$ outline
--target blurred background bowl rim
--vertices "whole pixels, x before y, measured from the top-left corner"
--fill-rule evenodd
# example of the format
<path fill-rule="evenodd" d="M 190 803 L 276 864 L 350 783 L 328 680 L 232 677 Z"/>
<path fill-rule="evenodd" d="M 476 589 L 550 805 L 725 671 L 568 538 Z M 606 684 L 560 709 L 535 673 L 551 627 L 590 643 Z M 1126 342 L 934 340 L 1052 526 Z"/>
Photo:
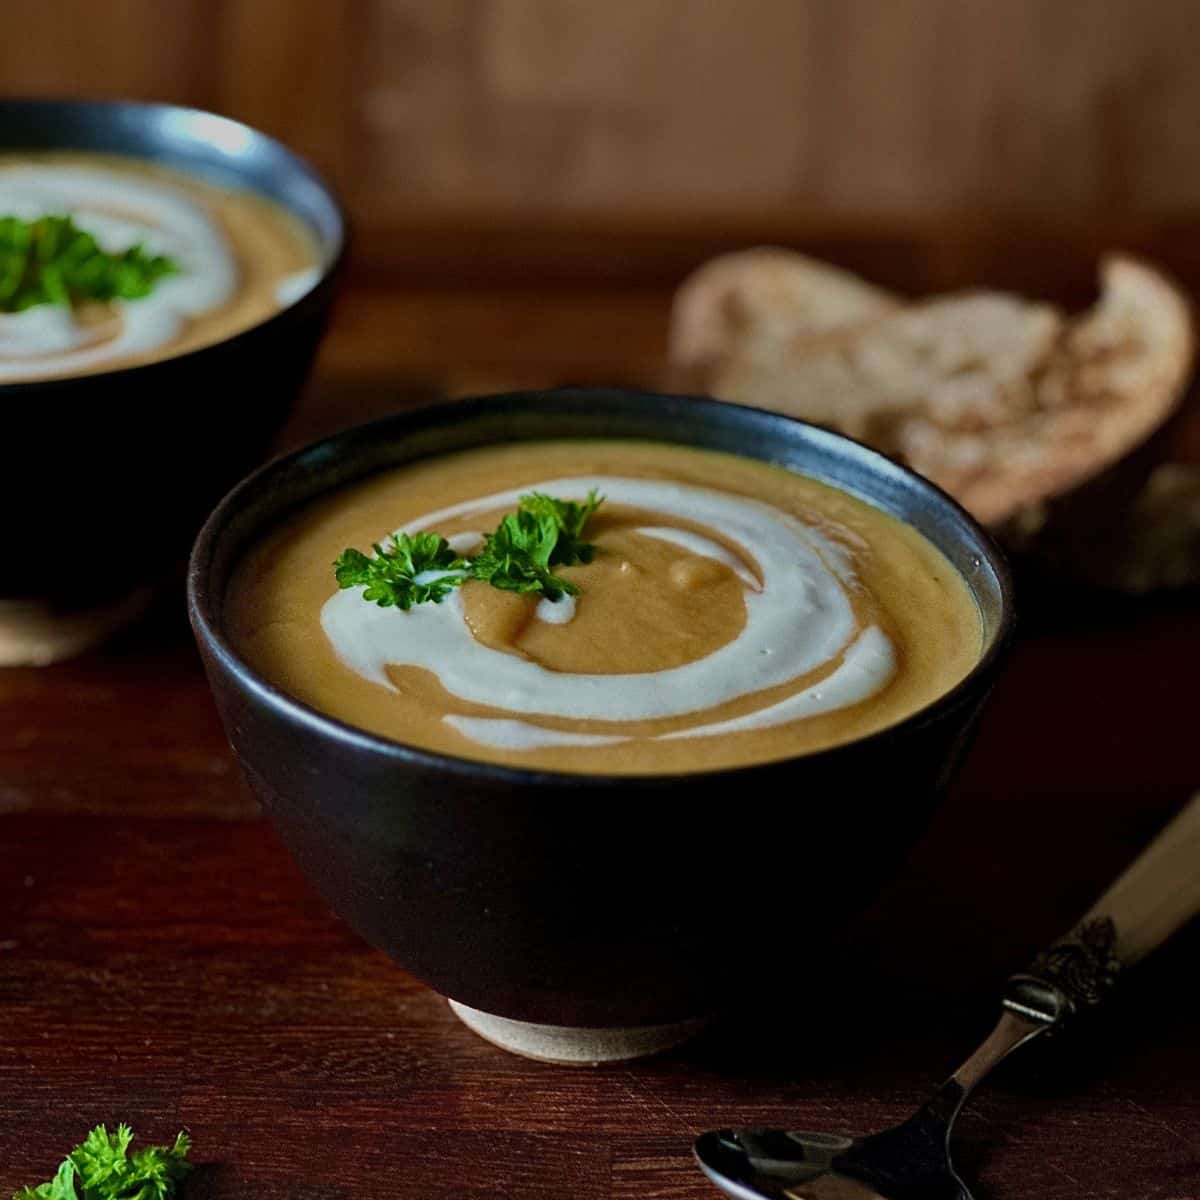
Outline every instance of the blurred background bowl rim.
<path fill-rule="evenodd" d="M 869 747 L 910 736 L 989 689 L 1012 642 L 1016 623 L 1013 577 L 1003 550 L 985 528 L 949 494 L 916 473 L 857 440 L 786 415 L 703 396 L 651 391 L 635 388 L 587 386 L 509 391 L 427 404 L 343 429 L 264 463 L 234 486 L 217 504 L 198 533 L 189 558 L 186 584 L 188 613 L 196 639 L 243 691 L 285 721 L 307 726 L 314 734 L 410 767 L 420 767 L 455 776 L 523 786 L 666 789 L 701 780 L 748 778 L 756 772 L 869 751 Z M 467 420 L 536 400 L 560 400 L 569 395 L 595 402 L 602 397 L 631 396 L 648 403 L 687 401 L 698 412 L 796 429 L 822 454 L 832 448 L 867 465 L 872 479 L 891 476 L 921 494 L 921 500 L 946 510 L 973 539 L 973 550 L 995 579 L 998 608 L 996 624 L 971 670 L 950 689 L 894 723 L 830 747 L 738 765 L 690 772 L 628 773 L 585 773 L 529 768 L 440 752 L 367 731 L 300 700 L 266 678 L 242 658 L 227 639 L 214 610 L 219 598 L 212 582 L 217 547 L 231 520 L 244 512 L 252 517 L 273 477 L 305 469 L 305 459 L 314 456 L 331 463 L 346 441 L 376 433 L 402 439 L 433 418 L 435 423 L 450 414 Z M 829 484 L 888 513 L 879 497 L 863 496 L 840 484 Z M 328 494 L 387 467 L 371 468 L 326 490 Z M 722 451 L 789 470 L 738 448 Z M 672 444 L 704 450 L 713 448 L 682 440 Z M 290 511 L 316 500 L 319 490 Z M 484 441 L 474 448 L 505 443 Z"/>
<path fill-rule="evenodd" d="M 335 235 L 320 266 L 320 273 L 310 289 L 264 318 L 216 340 L 180 353 L 128 366 L 85 373 L 0 383 L 0 395 L 9 396 L 24 392 L 61 391 L 94 380 L 111 381 L 116 387 L 132 377 L 230 347 L 288 318 L 339 277 L 345 268 L 350 240 L 350 218 L 338 191 L 314 164 L 282 140 L 239 119 L 196 106 L 168 102 L 107 97 L 0 95 L 0 155 L 23 151 L 38 153 L 37 147 L 12 147 L 5 139 L 2 126 L 7 115 L 23 109 L 98 110 L 114 114 L 171 115 L 210 118 L 235 129 L 255 143 L 268 145 L 320 189 L 335 219 Z M 111 154 L 154 163 L 155 158 L 131 152 L 97 150 L 79 145 L 79 153 Z M 70 153 L 73 147 L 48 145 L 43 150 Z M 272 200 L 302 222 L 303 217 L 281 201 Z M 187 168 L 163 164 L 168 169 L 187 176 Z M 260 189 L 247 185 L 246 190 L 262 196 Z M 320 247 L 321 238 L 317 231 L 311 230 Z"/>

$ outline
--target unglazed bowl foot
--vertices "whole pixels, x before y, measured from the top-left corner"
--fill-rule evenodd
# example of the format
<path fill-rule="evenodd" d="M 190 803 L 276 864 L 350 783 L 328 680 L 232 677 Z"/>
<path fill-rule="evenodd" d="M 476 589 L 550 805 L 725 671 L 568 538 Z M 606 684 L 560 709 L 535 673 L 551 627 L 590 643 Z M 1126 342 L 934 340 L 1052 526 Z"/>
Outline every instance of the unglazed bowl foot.
<path fill-rule="evenodd" d="M 102 643 L 141 618 L 154 600 L 155 588 L 146 585 L 114 601 L 93 607 L 74 609 L 61 609 L 34 601 L 0 600 L 0 667 L 43 666 L 78 655 Z"/>
<path fill-rule="evenodd" d="M 631 1060 L 661 1053 L 694 1037 L 713 1023 L 714 1017 L 708 1016 L 660 1025 L 613 1028 L 572 1027 L 524 1022 L 480 1011 L 451 999 L 447 1002 L 455 1015 L 476 1034 L 504 1050 L 534 1060 L 564 1065 L 593 1065 Z"/>

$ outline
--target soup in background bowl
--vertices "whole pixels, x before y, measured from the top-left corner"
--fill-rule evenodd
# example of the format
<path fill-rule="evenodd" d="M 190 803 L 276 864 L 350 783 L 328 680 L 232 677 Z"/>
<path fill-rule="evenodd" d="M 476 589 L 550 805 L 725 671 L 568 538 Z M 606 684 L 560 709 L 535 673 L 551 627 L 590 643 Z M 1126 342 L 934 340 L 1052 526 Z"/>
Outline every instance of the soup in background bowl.
<path fill-rule="evenodd" d="M 9 272 L 0 283 L 0 399 L 5 431 L 0 491 L 10 551 L 0 569 L 0 665 L 54 661 L 93 644 L 137 615 L 176 564 L 214 499 L 262 456 L 300 390 L 326 322 L 344 250 L 344 223 L 337 200 L 311 167 L 276 141 L 224 117 L 172 106 L 118 101 L 0 101 L 0 235 Z M 48 568 L 69 546 L 71 573 Z"/>
<path fill-rule="evenodd" d="M 200 533 L 189 571 L 189 608 L 219 710 L 241 764 L 294 856 L 336 910 L 357 930 L 439 991 L 477 1032 L 519 1052 L 562 1061 L 594 1061 L 646 1053 L 683 1038 L 744 991 L 747 962 L 766 961 L 797 929 L 831 930 L 876 894 L 923 827 L 967 743 L 1013 622 L 1007 568 L 986 534 L 944 494 L 863 446 L 783 417 L 702 399 L 590 389 L 493 397 L 401 415 L 339 435 L 266 467 L 228 495 Z M 577 503 L 594 488 L 606 497 L 584 527 L 592 559 L 561 568 L 577 596 L 502 594 L 482 577 L 453 582 L 440 601 L 382 608 L 334 578 L 333 559 L 397 530 L 444 532 L 472 562 L 468 544 L 540 488 Z M 805 970 L 822 971 L 820 939 L 806 946 Z"/>

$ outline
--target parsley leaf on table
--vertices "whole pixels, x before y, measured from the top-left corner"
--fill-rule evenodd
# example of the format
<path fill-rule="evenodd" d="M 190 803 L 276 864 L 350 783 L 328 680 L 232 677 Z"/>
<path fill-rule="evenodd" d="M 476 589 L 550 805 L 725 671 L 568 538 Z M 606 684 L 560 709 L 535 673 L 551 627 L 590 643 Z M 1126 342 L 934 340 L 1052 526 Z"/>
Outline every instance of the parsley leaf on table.
<path fill-rule="evenodd" d="M 27 1187 L 14 1194 L 13 1200 L 171 1200 L 191 1166 L 186 1160 L 191 1140 L 183 1133 L 178 1134 L 172 1146 L 150 1146 L 128 1154 L 133 1135 L 128 1125 L 120 1124 L 112 1135 L 103 1124 L 91 1130 L 83 1143 L 75 1147 L 61 1165 L 54 1179 L 33 1187 Z"/>

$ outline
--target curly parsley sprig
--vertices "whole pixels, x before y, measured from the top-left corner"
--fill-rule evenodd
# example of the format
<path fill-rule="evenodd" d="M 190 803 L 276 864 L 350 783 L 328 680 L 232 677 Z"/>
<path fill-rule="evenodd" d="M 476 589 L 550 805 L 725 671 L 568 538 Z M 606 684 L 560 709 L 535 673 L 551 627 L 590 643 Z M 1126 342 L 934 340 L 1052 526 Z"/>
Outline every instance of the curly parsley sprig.
<path fill-rule="evenodd" d="M 486 582 L 499 589 L 522 593 L 540 593 L 555 602 L 564 595 L 576 595 L 579 589 L 576 585 L 554 574 L 550 569 L 560 537 L 560 531 L 554 518 L 544 513 L 539 516 L 523 508 L 505 516 L 496 530 L 486 536 L 483 550 L 471 562 L 471 577 Z"/>
<path fill-rule="evenodd" d="M 70 215 L 47 215 L 31 221 L 15 216 L 0 217 L 0 311 L 14 313 L 42 304 L 73 306 L 84 302 L 139 299 L 148 295 L 161 278 L 179 272 L 178 264 L 166 256 L 148 254 L 139 243 L 113 254 L 102 249 L 93 235 L 78 227 Z"/>
<path fill-rule="evenodd" d="M 148 1146 L 129 1154 L 133 1134 L 128 1125 L 120 1124 L 112 1135 L 103 1124 L 91 1129 L 83 1143 L 75 1147 L 61 1164 L 53 1180 L 27 1187 L 14 1194 L 13 1200 L 171 1200 L 179 1184 L 192 1167 L 187 1161 L 191 1140 L 183 1133 L 178 1134 L 172 1146 Z"/>
<path fill-rule="evenodd" d="M 592 488 L 583 502 L 559 500 L 542 493 L 530 493 L 519 497 L 520 511 L 527 513 L 540 521 L 553 521 L 559 536 L 552 548 L 548 561 L 549 565 L 570 565 L 592 562 L 595 546 L 582 541 L 582 530 L 604 499 Z"/>
<path fill-rule="evenodd" d="M 383 607 L 398 607 L 405 611 L 422 602 L 440 603 L 451 591 L 468 579 L 477 579 L 499 589 L 521 593 L 538 593 L 553 601 L 579 592 L 578 586 L 554 573 L 551 568 L 592 562 L 595 546 L 582 540 L 584 527 L 604 499 L 593 489 L 583 502 L 560 500 L 538 492 L 520 496 L 518 510 L 505 516 L 495 531 L 486 535 L 481 551 L 471 559 L 457 556 L 444 538 L 434 533 L 395 534 L 389 546 L 374 545 L 374 558 L 352 548 L 344 550 L 333 566 L 340 588 L 363 587 L 363 599 Z"/>
<path fill-rule="evenodd" d="M 396 606 L 406 611 L 415 604 L 431 601 L 437 603 L 465 578 L 468 561 L 455 554 L 445 539 L 435 534 L 422 532 L 414 535 L 403 533 L 392 535 L 390 546 L 374 545 L 375 557 L 371 558 L 352 548 L 344 550 L 335 563 L 335 576 L 341 588 L 364 586 L 363 598 L 382 607 Z"/>

